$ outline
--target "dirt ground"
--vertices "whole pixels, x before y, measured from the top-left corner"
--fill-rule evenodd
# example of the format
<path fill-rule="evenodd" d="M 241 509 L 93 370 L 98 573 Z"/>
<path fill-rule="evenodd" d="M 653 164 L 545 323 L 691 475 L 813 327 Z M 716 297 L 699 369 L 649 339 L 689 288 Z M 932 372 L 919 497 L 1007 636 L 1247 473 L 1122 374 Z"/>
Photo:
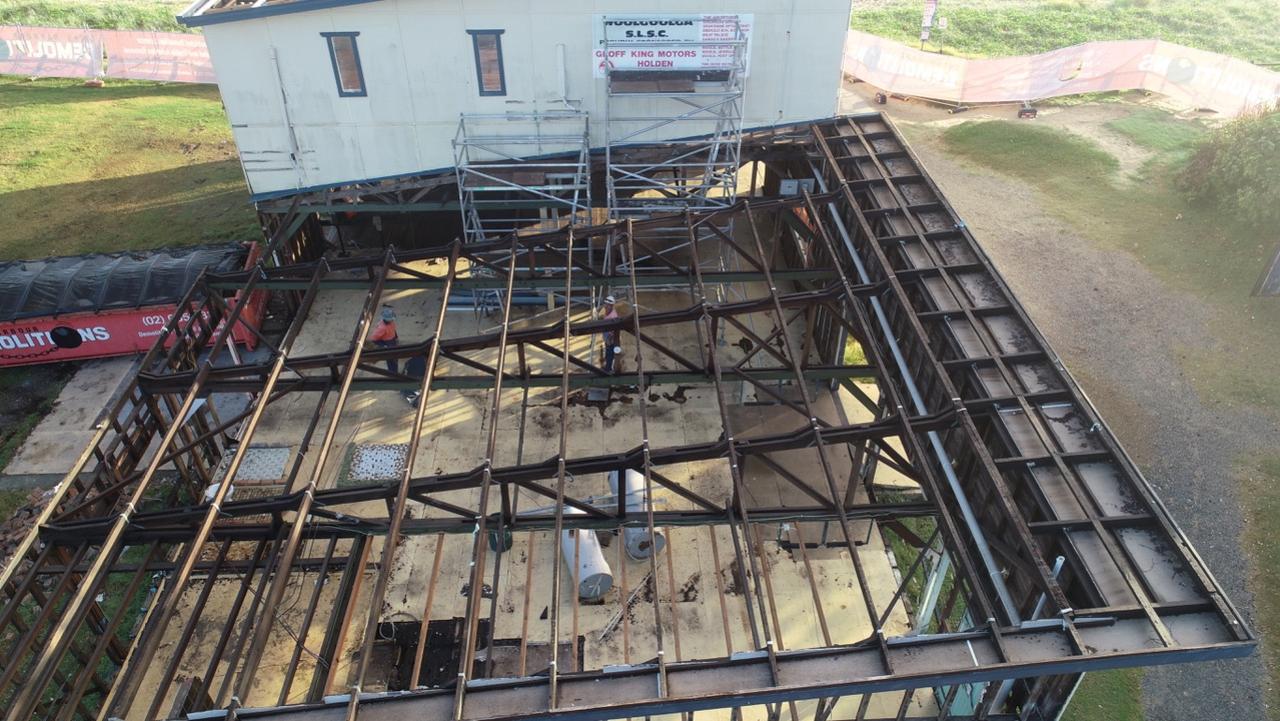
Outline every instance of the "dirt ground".
<path fill-rule="evenodd" d="M 1241 539 L 1243 519 L 1237 474 L 1243 459 L 1280 446 L 1280 430 L 1275 417 L 1255 407 L 1225 404 L 1201 395 L 1179 360 L 1187 348 L 1213 347 L 1222 327 L 1214 321 L 1219 311 L 1201 298 L 1173 288 L 1127 253 L 1100 247 L 1049 214 L 1038 192 L 1013 179 L 958 162 L 944 151 L 938 133 L 950 123 L 987 118 L 1012 119 L 1013 107 L 953 115 L 925 104 L 893 101 L 884 109 L 901 128 L 926 167 L 992 258 L 1023 304 L 1083 386 L 1234 601 L 1252 619 L 1255 606 Z M 1148 668 L 1144 676 L 1144 704 L 1148 721 L 1200 721 L 1207 719 L 1266 721 L 1266 674 L 1261 653 L 1245 660 Z M 1104 127 L 1106 122 L 1133 109 L 1132 104 L 1106 103 L 1042 110 L 1038 122 L 1087 135 L 1118 158 L 1125 176 L 1146 161 L 1149 152 Z"/>

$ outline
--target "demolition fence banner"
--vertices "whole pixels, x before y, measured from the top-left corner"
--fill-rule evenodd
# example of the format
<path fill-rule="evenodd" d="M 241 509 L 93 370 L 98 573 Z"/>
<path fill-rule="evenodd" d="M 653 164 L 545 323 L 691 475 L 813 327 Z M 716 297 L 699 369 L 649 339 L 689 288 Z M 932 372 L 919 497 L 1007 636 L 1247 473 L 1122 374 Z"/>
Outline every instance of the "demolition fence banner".
<path fill-rule="evenodd" d="M 104 31 L 101 35 L 107 59 L 106 72 L 107 77 L 191 83 L 217 83 L 206 43 L 202 35 L 193 34 L 157 32 Z"/>
<path fill-rule="evenodd" d="M 0 26 L 0 74 L 39 77 L 97 78 L 103 77 L 191 83 L 215 83 L 216 79 L 203 36 L 194 34 L 141 31 L 113 31 L 23 26 Z"/>
<path fill-rule="evenodd" d="M 52 77 L 91 78 L 101 75 L 102 48 L 100 34 L 93 30 L 16 26 L 0 26 L 0 74 Z"/>
<path fill-rule="evenodd" d="M 1231 57 L 1155 40 L 1090 42 L 1036 55 L 991 59 L 966 59 L 925 52 L 866 33 L 850 31 L 844 57 L 844 72 L 892 94 L 926 98 L 954 104 L 1020 102 L 1090 92 L 1139 89 L 1162 94 L 1190 108 L 1208 108 L 1229 117 L 1280 101 L 1280 74 Z"/>

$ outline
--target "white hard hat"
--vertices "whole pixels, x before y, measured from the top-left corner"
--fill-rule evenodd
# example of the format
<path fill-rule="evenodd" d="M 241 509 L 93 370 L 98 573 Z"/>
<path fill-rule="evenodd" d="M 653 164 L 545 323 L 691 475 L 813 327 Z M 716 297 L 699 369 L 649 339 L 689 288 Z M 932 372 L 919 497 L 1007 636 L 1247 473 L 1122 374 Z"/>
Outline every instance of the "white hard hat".
<path fill-rule="evenodd" d="M 616 300 L 613 295 L 607 295 L 604 299 L 604 303 L 608 305 L 615 304 Z"/>

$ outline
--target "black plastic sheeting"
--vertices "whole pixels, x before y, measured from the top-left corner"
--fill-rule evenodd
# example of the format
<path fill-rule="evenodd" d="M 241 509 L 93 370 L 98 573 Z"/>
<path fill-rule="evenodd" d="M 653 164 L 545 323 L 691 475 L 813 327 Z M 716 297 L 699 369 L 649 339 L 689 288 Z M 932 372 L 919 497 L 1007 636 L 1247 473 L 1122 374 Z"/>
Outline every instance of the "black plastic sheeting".
<path fill-rule="evenodd" d="M 228 243 L 222 245 L 167 249 L 141 252 L 60 257 L 26 261 L 0 262 L 0 322 L 64 314 L 177 303 L 204 269 L 216 272 L 239 270 L 243 267 L 248 250 L 242 243 Z"/>

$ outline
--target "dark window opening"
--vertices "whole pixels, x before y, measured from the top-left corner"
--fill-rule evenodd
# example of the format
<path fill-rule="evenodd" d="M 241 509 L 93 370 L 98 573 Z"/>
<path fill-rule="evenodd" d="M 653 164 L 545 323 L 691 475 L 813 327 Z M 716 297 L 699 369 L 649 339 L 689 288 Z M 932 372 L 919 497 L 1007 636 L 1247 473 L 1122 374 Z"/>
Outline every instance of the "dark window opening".
<path fill-rule="evenodd" d="M 367 95 L 356 39 L 358 32 L 336 32 L 334 33 L 321 33 L 327 41 L 339 96 L 344 97 L 363 96 Z"/>
<path fill-rule="evenodd" d="M 501 38 L 505 30 L 467 30 L 472 37 L 480 96 L 506 96 L 505 75 L 502 56 Z"/>

